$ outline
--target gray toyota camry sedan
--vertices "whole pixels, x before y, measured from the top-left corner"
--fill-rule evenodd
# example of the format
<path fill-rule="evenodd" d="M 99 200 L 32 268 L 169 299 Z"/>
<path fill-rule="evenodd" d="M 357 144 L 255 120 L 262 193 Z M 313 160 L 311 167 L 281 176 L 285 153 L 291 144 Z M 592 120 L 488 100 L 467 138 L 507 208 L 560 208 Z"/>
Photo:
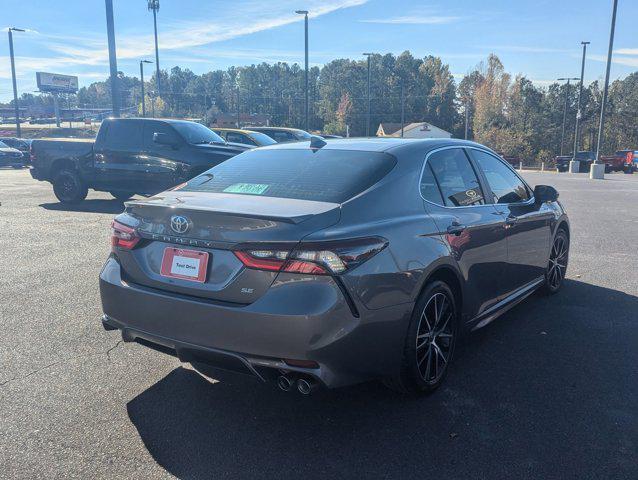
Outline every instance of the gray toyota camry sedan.
<path fill-rule="evenodd" d="M 99 277 L 105 329 L 121 331 L 122 338 L 176 356 L 210 377 L 219 369 L 241 372 L 308 395 L 315 387 L 339 387 L 376 378 L 401 391 L 430 392 L 441 384 L 450 365 L 458 338 L 466 332 L 483 326 L 540 288 L 551 294 L 559 291 L 567 268 L 570 233 L 568 219 L 552 186 L 531 187 L 500 157 L 483 145 L 461 140 L 347 139 L 325 142 L 315 136 L 310 142 L 275 145 L 243 153 L 168 191 L 145 200 L 126 202 L 126 209 L 112 223 L 112 251 Z"/>

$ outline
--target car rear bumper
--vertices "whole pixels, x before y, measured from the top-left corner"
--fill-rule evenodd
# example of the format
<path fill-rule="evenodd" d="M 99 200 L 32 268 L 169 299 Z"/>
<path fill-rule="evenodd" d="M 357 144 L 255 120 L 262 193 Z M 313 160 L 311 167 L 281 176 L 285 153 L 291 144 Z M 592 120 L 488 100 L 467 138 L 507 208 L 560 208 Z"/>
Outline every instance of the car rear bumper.
<path fill-rule="evenodd" d="M 368 310 L 357 303 L 358 317 L 354 315 L 338 285 L 331 277 L 296 277 L 292 274 L 279 278 L 265 294 L 250 305 L 228 304 L 199 299 L 129 283 L 122 279 L 121 269 L 116 257 L 110 256 L 99 276 L 105 328 L 120 330 L 125 341 L 133 341 L 176 356 L 184 362 L 202 362 L 215 367 L 254 375 L 262 380 L 274 378 L 282 371 L 309 375 L 328 388 L 343 386 L 394 374 L 399 371 L 412 304 L 403 304 L 376 310 Z M 305 368 L 289 365 L 284 359 L 315 361 L 318 368 Z"/>

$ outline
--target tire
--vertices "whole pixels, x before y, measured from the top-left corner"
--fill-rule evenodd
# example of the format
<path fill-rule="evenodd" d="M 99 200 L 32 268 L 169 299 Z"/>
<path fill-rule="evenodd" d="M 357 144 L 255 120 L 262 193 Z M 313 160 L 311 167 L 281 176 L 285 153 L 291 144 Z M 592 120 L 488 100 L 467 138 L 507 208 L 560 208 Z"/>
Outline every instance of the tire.
<path fill-rule="evenodd" d="M 403 354 L 401 370 L 398 375 L 384 380 L 385 385 L 394 390 L 404 393 L 431 393 L 441 385 L 447 373 L 449 365 L 453 358 L 454 350 L 459 332 L 459 324 L 456 300 L 452 291 L 446 283 L 439 281 L 435 281 L 426 286 L 415 306 L 407 333 Z M 434 332 L 434 340 L 431 339 Z"/>
<path fill-rule="evenodd" d="M 68 169 L 64 169 L 57 174 L 53 181 L 53 187 L 54 193 L 60 202 L 69 204 L 78 203 L 84 200 L 89 192 L 87 187 L 80 177 L 77 171 Z"/>
<path fill-rule="evenodd" d="M 114 198 L 123 202 L 131 198 L 136 193 L 129 192 L 115 191 L 111 191 L 113 192 L 109 192 Z"/>
<path fill-rule="evenodd" d="M 564 229 L 559 229 L 555 236 L 550 253 L 550 257 L 545 275 L 545 282 L 543 289 L 546 294 L 554 294 L 558 292 L 563 284 L 568 264 L 569 250 L 569 237 Z"/>

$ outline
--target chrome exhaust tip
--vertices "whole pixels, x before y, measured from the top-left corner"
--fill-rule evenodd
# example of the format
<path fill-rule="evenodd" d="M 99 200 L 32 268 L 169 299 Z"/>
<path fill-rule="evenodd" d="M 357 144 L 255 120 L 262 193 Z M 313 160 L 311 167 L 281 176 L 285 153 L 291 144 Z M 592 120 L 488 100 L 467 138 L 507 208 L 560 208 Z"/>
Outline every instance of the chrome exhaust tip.
<path fill-rule="evenodd" d="M 283 391 L 290 391 L 293 385 L 294 381 L 293 379 L 286 375 L 282 375 L 278 377 L 277 384 L 279 388 Z"/>
<path fill-rule="evenodd" d="M 309 379 L 301 378 L 297 380 L 297 388 L 299 392 L 303 395 L 309 395 L 318 388 L 318 384 L 315 380 Z"/>

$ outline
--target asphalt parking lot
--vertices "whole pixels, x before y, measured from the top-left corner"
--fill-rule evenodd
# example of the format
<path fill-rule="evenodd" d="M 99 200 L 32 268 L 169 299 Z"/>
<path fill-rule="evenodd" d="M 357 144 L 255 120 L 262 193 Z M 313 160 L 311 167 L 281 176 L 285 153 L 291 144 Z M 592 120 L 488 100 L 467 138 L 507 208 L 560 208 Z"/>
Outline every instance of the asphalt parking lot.
<path fill-rule="evenodd" d="M 72 211 L 57 203 L 49 184 L 32 181 L 27 171 L 0 170 L 0 478 L 355 478 L 579 478 L 638 478 L 638 175 L 611 174 L 605 181 L 591 181 L 583 174 L 525 173 L 530 183 L 556 185 L 573 224 L 570 264 L 564 290 L 551 298 L 536 294 L 483 330 L 472 335 L 460 351 L 444 387 L 427 398 L 402 397 L 375 383 L 304 397 L 242 377 L 223 378 L 217 383 L 207 382 L 177 360 L 136 345 L 120 343 L 117 333 L 102 331 L 97 276 L 109 250 L 109 222 L 123 205 L 106 194 L 91 192 L 87 200 Z"/>

